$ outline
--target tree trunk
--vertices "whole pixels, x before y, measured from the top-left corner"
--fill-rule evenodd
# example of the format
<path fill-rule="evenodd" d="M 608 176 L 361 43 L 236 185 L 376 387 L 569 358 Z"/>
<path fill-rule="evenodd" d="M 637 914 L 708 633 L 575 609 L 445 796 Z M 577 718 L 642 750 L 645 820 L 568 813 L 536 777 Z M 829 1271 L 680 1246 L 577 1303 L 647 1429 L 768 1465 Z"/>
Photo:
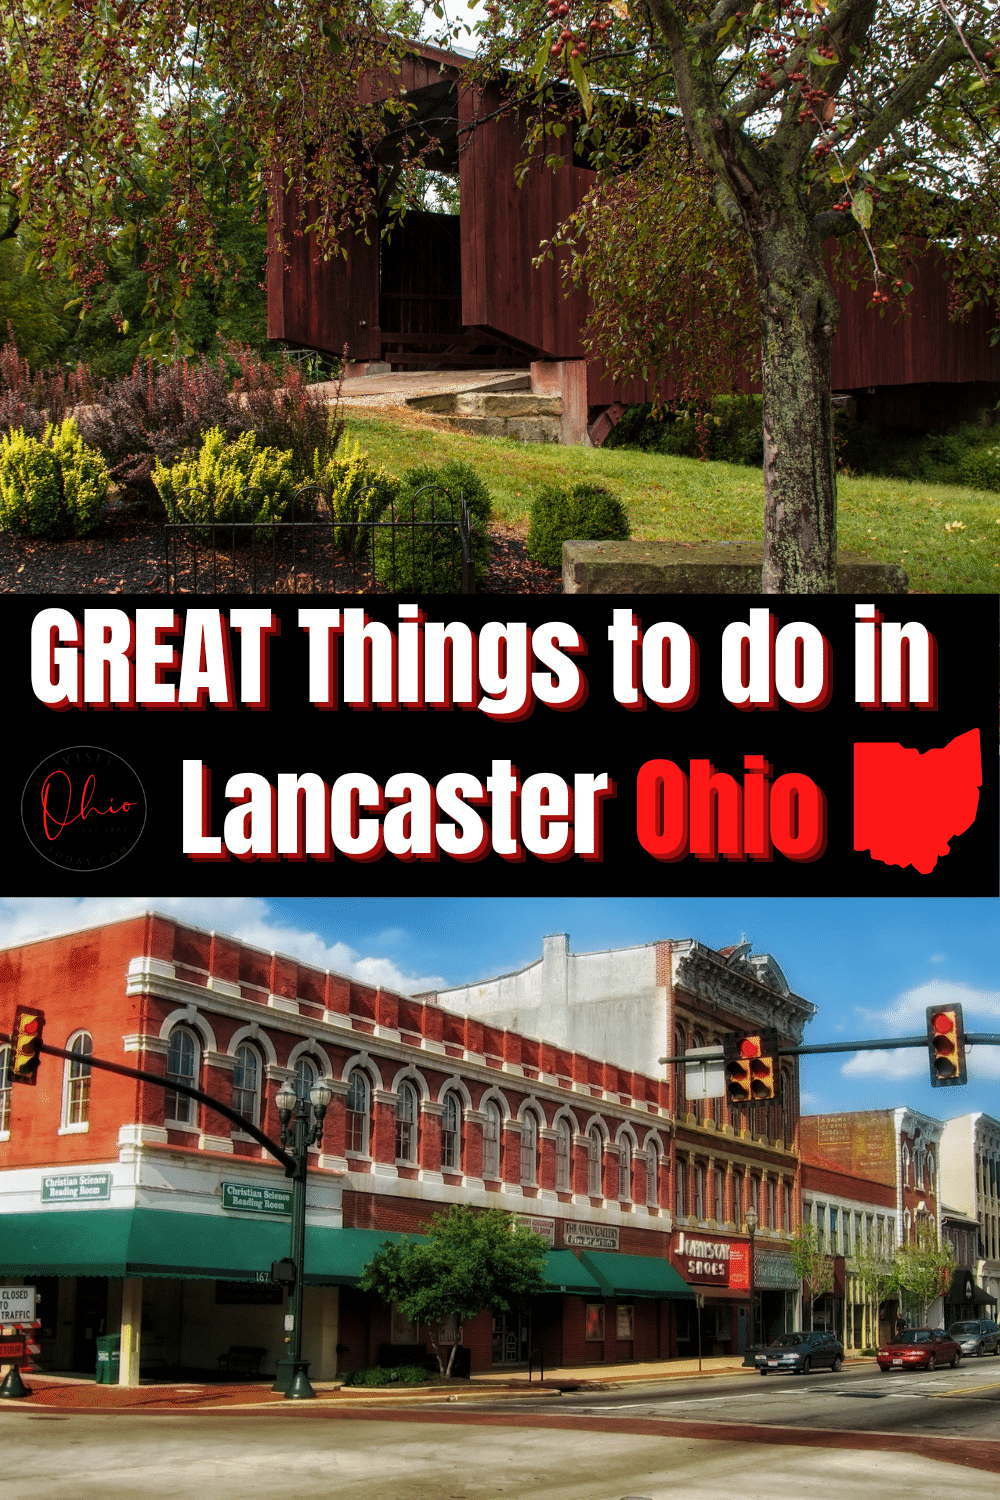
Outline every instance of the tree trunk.
<path fill-rule="evenodd" d="M 762 588 L 763 593 L 836 592 L 836 484 L 831 397 L 831 345 L 840 311 L 824 268 L 819 240 L 803 223 L 788 229 L 772 221 L 766 233 L 752 236 L 762 329 L 762 352 L 765 524 Z"/>

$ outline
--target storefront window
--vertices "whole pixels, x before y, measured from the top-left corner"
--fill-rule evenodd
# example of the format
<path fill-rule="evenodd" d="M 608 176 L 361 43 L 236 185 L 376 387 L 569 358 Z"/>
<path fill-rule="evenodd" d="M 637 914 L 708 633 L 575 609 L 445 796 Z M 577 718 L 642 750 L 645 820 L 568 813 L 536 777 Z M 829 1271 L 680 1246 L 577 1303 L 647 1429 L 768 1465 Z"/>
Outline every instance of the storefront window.
<path fill-rule="evenodd" d="M 631 1305 L 625 1306 L 619 1305 L 616 1310 L 616 1336 L 619 1341 L 632 1341 L 634 1334 L 634 1323 L 633 1314 L 634 1310 Z"/>
<path fill-rule="evenodd" d="M 591 1341 L 604 1341 L 604 1305 L 600 1304 L 586 1304 L 586 1340 Z"/>

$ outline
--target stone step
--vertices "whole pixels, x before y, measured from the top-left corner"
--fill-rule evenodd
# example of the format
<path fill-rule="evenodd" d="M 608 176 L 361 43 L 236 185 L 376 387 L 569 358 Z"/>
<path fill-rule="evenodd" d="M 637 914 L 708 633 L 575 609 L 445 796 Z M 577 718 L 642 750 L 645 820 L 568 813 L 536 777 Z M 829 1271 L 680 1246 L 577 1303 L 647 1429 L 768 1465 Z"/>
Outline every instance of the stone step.
<path fill-rule="evenodd" d="M 501 416 L 447 415 L 442 418 L 443 424 L 451 429 L 479 436 L 506 437 L 524 442 L 557 443 L 561 442 L 562 424 L 561 414 L 553 415 L 523 415 Z"/>

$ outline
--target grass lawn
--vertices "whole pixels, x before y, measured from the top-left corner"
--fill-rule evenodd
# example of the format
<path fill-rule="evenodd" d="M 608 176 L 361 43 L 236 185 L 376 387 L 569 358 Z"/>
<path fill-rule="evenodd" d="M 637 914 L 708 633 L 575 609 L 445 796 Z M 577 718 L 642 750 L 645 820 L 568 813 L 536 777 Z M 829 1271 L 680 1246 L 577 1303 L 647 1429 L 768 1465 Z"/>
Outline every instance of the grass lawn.
<path fill-rule="evenodd" d="M 636 539 L 700 539 L 760 541 L 762 533 L 763 481 L 761 472 L 747 467 L 617 449 L 600 450 L 476 437 L 447 430 L 416 414 L 411 418 L 354 410 L 347 420 L 347 434 L 395 474 L 417 463 L 457 458 L 475 465 L 494 495 L 495 518 L 526 532 L 531 501 L 541 484 L 589 481 L 606 484 L 624 501 Z M 916 592 L 1000 593 L 1000 495 L 953 485 L 858 476 L 838 480 L 839 549 L 884 561 L 902 563 Z M 962 529 L 945 530 L 956 520 Z"/>

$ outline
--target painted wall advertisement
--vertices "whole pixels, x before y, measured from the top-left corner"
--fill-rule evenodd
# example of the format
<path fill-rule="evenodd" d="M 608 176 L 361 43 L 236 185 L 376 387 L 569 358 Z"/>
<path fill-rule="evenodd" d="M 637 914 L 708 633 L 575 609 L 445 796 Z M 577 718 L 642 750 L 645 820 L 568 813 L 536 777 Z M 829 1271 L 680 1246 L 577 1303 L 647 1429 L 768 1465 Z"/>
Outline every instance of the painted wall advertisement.
<path fill-rule="evenodd" d="M 710 596 L 393 598 L 273 597 L 269 603 L 208 595 L 156 604 L 138 595 L 93 603 L 16 599 L 7 606 L 10 750 L 18 865 L 23 880 L 50 893 L 120 891 L 122 879 L 172 880 L 193 893 L 242 892 L 247 864 L 266 863 L 274 893 L 495 891 L 549 892 L 555 862 L 561 892 L 579 895 L 629 885 L 663 891 L 678 877 L 686 893 L 997 895 L 996 602 L 984 596 L 796 597 Z"/>

